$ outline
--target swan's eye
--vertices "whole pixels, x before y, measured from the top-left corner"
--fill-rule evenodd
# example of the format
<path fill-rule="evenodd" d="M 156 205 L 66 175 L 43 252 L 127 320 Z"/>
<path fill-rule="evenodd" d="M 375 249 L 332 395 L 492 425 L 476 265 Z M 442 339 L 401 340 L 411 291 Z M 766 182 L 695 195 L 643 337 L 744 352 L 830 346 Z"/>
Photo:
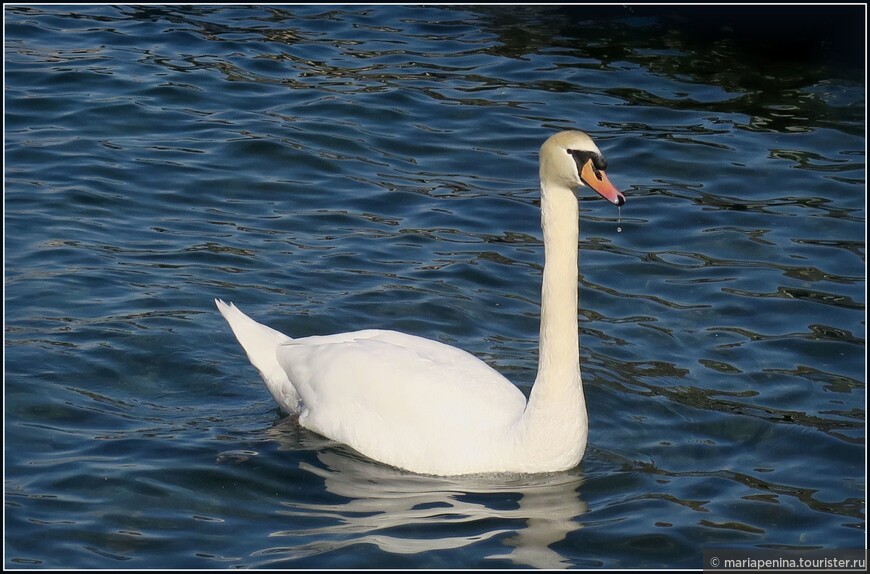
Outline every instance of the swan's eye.
<path fill-rule="evenodd" d="M 579 174 L 585 164 L 590 160 L 592 161 L 593 170 L 599 179 L 601 178 L 599 171 L 606 170 L 607 162 L 601 155 L 591 151 L 586 151 L 570 150 L 570 149 L 566 151 L 574 158 Z"/>

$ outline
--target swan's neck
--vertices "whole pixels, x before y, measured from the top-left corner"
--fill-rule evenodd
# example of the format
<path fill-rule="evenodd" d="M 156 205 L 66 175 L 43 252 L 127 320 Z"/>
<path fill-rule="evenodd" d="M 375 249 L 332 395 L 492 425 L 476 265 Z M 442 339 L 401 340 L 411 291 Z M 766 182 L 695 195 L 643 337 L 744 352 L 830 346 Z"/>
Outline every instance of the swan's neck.
<path fill-rule="evenodd" d="M 544 451 L 542 456 L 557 456 L 576 457 L 575 465 L 585 448 L 587 429 L 587 416 L 579 369 L 578 302 L 578 260 L 579 214 L 578 200 L 571 189 L 542 182 L 541 216 L 545 250 L 545 262 L 543 275 L 538 374 L 523 419 L 528 446 Z"/>
<path fill-rule="evenodd" d="M 558 382 L 564 382 L 567 386 L 576 387 L 579 371 L 578 298 L 578 242 L 579 236 L 578 201 L 570 189 L 543 189 L 541 213 L 545 255 L 541 303 L 540 348 L 538 382 L 547 382 L 549 387 L 556 387 Z"/>

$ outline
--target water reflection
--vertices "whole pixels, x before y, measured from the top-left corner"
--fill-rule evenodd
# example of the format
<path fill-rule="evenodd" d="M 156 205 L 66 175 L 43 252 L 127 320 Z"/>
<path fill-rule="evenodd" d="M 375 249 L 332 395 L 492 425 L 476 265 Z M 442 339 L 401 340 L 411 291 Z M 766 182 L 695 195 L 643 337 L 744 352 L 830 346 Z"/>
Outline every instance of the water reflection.
<path fill-rule="evenodd" d="M 303 431 L 307 436 L 288 432 L 286 421 L 269 430 L 270 437 L 286 448 L 316 448 L 319 465 L 302 462 L 299 468 L 322 479 L 326 492 L 344 499 L 334 503 L 314 502 L 297 499 L 282 504 L 281 514 L 298 527 L 270 533 L 270 537 L 286 540 L 290 544 L 259 551 L 256 555 L 270 563 L 320 554 L 359 544 L 371 544 L 390 554 L 409 554 L 456 549 L 484 543 L 487 548 L 483 554 L 487 560 L 503 559 L 520 566 L 538 568 L 565 568 L 571 566 L 569 559 L 550 547 L 583 525 L 576 519 L 588 510 L 578 491 L 584 479 L 578 471 L 535 475 L 487 475 L 449 478 L 417 475 L 373 462 L 336 444 Z M 492 551 L 499 543 L 504 546 L 503 551 Z M 311 527 L 313 521 L 322 526 Z"/>

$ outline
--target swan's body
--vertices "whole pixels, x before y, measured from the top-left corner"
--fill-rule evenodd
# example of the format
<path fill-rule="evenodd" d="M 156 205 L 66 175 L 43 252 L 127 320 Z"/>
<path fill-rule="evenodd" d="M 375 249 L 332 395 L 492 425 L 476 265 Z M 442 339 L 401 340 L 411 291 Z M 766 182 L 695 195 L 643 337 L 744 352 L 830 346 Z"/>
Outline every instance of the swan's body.
<path fill-rule="evenodd" d="M 583 132 L 569 131 L 553 135 L 541 148 L 540 161 L 542 225 L 545 251 L 538 375 L 527 402 L 522 392 L 499 373 L 469 353 L 435 341 L 393 331 L 371 330 L 294 339 L 250 319 L 233 305 L 215 301 L 282 411 L 298 414 L 301 426 L 350 446 L 373 459 L 414 472 L 442 475 L 454 475 L 487 472 L 546 472 L 571 468 L 579 462 L 587 445 L 588 423 L 579 367 L 577 254 L 579 233 L 579 209 L 574 190 L 587 184 L 616 205 L 624 204 L 624 197 L 611 185 L 603 171 L 607 164 L 591 139 Z"/>

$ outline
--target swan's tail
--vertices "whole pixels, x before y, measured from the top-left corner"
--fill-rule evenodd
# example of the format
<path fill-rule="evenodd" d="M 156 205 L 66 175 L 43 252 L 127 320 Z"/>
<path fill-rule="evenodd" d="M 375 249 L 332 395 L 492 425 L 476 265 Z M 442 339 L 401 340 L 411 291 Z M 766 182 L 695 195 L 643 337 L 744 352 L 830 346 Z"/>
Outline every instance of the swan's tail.
<path fill-rule="evenodd" d="M 278 362 L 276 352 L 279 345 L 291 341 L 291 338 L 267 326 L 258 323 L 243 313 L 232 303 L 228 304 L 219 299 L 215 299 L 216 306 L 231 328 L 237 339 L 245 351 L 250 361 L 259 371 L 270 392 L 282 410 L 291 413 L 298 410 L 299 402 L 298 394 Z"/>

